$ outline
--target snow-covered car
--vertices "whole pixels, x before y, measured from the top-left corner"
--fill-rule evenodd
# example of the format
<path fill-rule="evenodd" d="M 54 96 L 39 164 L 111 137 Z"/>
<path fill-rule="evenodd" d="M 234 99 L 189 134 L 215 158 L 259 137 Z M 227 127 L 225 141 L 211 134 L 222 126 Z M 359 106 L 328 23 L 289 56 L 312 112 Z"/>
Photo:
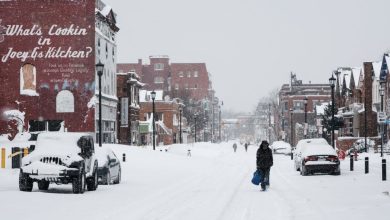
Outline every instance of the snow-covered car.
<path fill-rule="evenodd" d="M 96 147 L 96 158 L 97 156 L 99 166 L 98 167 L 98 180 L 99 184 L 101 184 L 108 185 L 112 183 L 115 184 L 119 184 L 121 180 L 121 166 L 120 161 L 115 154 L 110 148 L 103 146 L 101 147 Z"/>
<path fill-rule="evenodd" d="M 307 142 L 302 145 L 301 150 L 301 154 L 299 164 L 299 168 L 301 175 L 305 176 L 305 175 L 317 173 L 327 173 L 335 175 L 340 175 L 340 163 L 335 149 L 327 143 L 315 143 Z"/>
<path fill-rule="evenodd" d="M 19 189 L 22 191 L 32 191 L 33 187 L 33 182 L 37 182 L 39 190 L 48 190 L 50 183 L 63 184 L 71 183 L 72 187 L 73 193 L 83 193 L 86 185 L 89 191 L 93 191 L 97 189 L 98 181 L 97 175 L 98 161 L 95 156 L 93 136 L 88 133 L 58 132 L 47 132 L 39 135 L 33 152 L 22 159 L 22 167 L 20 168 L 19 183 Z"/>
<path fill-rule="evenodd" d="M 290 155 L 291 153 L 291 146 L 290 144 L 283 141 L 276 141 L 274 142 L 273 142 L 271 146 L 270 146 L 273 152 L 273 153 L 277 154 L 281 154 Z"/>
<path fill-rule="evenodd" d="M 294 150 L 293 149 L 294 166 L 296 170 L 296 171 L 300 171 L 300 166 L 302 159 L 302 151 L 307 145 L 305 144 L 309 143 L 309 146 L 315 147 L 316 145 L 323 144 L 328 144 L 326 140 L 322 138 L 315 138 L 313 139 L 303 139 L 299 141 L 298 142 Z"/>

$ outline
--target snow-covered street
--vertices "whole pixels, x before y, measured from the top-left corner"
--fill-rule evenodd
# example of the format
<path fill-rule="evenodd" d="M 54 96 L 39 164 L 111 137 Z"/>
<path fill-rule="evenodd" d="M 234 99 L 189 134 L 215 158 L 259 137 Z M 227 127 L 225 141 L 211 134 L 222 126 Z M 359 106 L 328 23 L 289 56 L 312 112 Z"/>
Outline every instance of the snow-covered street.
<path fill-rule="evenodd" d="M 1 219 L 146 219 L 176 220 L 223 219 L 231 220 L 246 219 L 295 219 L 299 220 L 312 219 L 387 219 L 390 214 L 390 181 L 381 181 L 380 159 L 376 154 L 371 157 L 370 174 L 364 174 L 364 158 L 360 157 L 353 172 L 349 171 L 349 159 L 342 162 L 341 176 L 321 175 L 301 176 L 293 168 L 293 163 L 289 156 L 274 155 L 274 165 L 271 170 L 271 187 L 265 192 L 261 192 L 260 187 L 253 185 L 250 181 L 255 168 L 255 153 L 258 147 L 251 145 L 247 153 L 240 144 L 235 154 L 232 148 L 232 142 L 219 144 L 201 143 L 192 146 L 180 145 L 168 146 L 168 151 L 115 145 L 109 145 L 116 153 L 118 158 L 122 159 L 122 153 L 126 153 L 126 162 L 122 163 L 122 184 L 108 186 L 100 185 L 97 191 L 73 195 L 71 185 L 58 186 L 51 184 L 47 192 L 39 191 L 35 182 L 33 192 L 20 192 L 18 188 L 18 170 L 0 169 L 0 203 Z M 187 148 L 191 149 L 191 157 L 187 156 Z"/>

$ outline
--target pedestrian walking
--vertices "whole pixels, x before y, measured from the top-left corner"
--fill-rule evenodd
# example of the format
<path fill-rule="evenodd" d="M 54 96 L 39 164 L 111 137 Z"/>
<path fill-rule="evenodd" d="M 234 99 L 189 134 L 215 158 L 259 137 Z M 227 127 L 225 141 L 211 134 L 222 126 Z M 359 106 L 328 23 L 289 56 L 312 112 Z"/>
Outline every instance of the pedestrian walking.
<path fill-rule="evenodd" d="M 256 159 L 257 171 L 258 169 L 261 173 L 263 178 L 262 177 L 261 184 L 261 188 L 264 192 L 266 190 L 266 186 L 269 186 L 270 182 L 269 183 L 270 169 L 273 164 L 273 157 L 272 152 L 267 141 L 263 140 L 260 145 L 258 151 L 257 149 Z"/>
<path fill-rule="evenodd" d="M 233 145 L 234 152 L 236 152 L 237 148 L 237 144 L 235 142 Z"/>
<path fill-rule="evenodd" d="M 244 148 L 245 146 L 245 151 L 247 152 L 248 147 L 248 143 L 245 143 Z"/>

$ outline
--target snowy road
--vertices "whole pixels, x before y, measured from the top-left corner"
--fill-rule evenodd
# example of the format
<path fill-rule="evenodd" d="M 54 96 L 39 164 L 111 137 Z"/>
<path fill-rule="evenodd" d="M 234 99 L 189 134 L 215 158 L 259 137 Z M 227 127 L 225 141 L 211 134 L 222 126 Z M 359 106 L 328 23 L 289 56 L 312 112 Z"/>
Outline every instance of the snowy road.
<path fill-rule="evenodd" d="M 289 157 L 281 155 L 274 155 L 274 165 L 271 171 L 271 188 L 266 192 L 260 192 L 259 187 L 252 185 L 250 180 L 255 168 L 255 152 L 257 147 L 251 146 L 247 153 L 241 145 L 235 154 L 230 143 L 216 145 L 201 143 L 191 147 L 192 157 L 186 157 L 188 147 L 178 146 L 171 147 L 168 152 L 152 151 L 148 149 L 118 146 L 112 146 L 119 156 L 125 151 L 128 161 L 122 164 L 122 183 L 118 185 L 100 186 L 96 192 L 87 192 L 82 195 L 73 195 L 70 185 L 59 186 L 51 185 L 47 192 L 38 191 L 36 185 L 32 193 L 19 192 L 17 185 L 18 170 L 0 170 L 0 205 L 1 219 L 78 219 L 102 219 L 171 220 L 195 220 L 204 219 L 216 220 L 265 219 L 270 220 L 295 219 L 299 220 L 312 219 L 364 219 L 371 218 L 388 220 L 390 213 L 390 182 L 381 182 L 378 158 L 373 157 L 370 175 L 363 174 L 363 160 L 358 161 L 354 172 L 349 172 L 348 161 L 342 162 L 342 176 L 319 175 L 302 177 L 293 168 L 293 164 Z"/>

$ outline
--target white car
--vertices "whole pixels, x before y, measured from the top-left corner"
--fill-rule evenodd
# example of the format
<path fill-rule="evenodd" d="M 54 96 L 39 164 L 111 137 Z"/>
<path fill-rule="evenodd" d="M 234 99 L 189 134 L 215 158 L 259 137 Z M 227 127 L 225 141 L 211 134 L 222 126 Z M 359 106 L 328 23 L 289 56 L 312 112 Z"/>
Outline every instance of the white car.
<path fill-rule="evenodd" d="M 317 173 L 327 173 L 335 175 L 340 175 L 340 162 L 336 153 L 335 149 L 327 143 L 320 141 L 319 142 L 315 141 L 305 141 L 301 143 L 299 151 L 299 155 L 296 160 L 296 167 L 298 167 L 300 171 L 301 175 L 306 176 L 305 175 Z"/>
<path fill-rule="evenodd" d="M 294 162 L 294 166 L 297 171 L 300 171 L 300 166 L 302 159 L 302 151 L 305 147 L 307 143 L 311 146 L 315 146 L 321 144 L 328 144 L 326 140 L 322 138 L 317 138 L 313 139 L 303 139 L 298 142 L 294 150 L 293 151 Z"/>
<path fill-rule="evenodd" d="M 33 188 L 33 182 L 37 182 L 39 190 L 48 190 L 50 183 L 63 184 L 72 184 L 73 193 L 83 193 L 86 185 L 89 191 L 96 190 L 98 183 L 97 172 L 98 166 L 98 162 L 95 156 L 94 142 L 92 134 L 86 133 L 60 132 L 49 132 L 47 133 L 41 133 L 38 137 L 35 147 L 31 153 L 22 159 L 22 166 L 20 170 L 19 183 L 19 187 L 21 191 L 26 191 L 31 192 Z"/>
<path fill-rule="evenodd" d="M 274 142 L 273 142 L 271 146 L 270 146 L 273 152 L 273 153 L 277 154 L 281 154 L 290 155 L 291 153 L 291 145 L 289 143 L 282 141 L 276 141 Z"/>

